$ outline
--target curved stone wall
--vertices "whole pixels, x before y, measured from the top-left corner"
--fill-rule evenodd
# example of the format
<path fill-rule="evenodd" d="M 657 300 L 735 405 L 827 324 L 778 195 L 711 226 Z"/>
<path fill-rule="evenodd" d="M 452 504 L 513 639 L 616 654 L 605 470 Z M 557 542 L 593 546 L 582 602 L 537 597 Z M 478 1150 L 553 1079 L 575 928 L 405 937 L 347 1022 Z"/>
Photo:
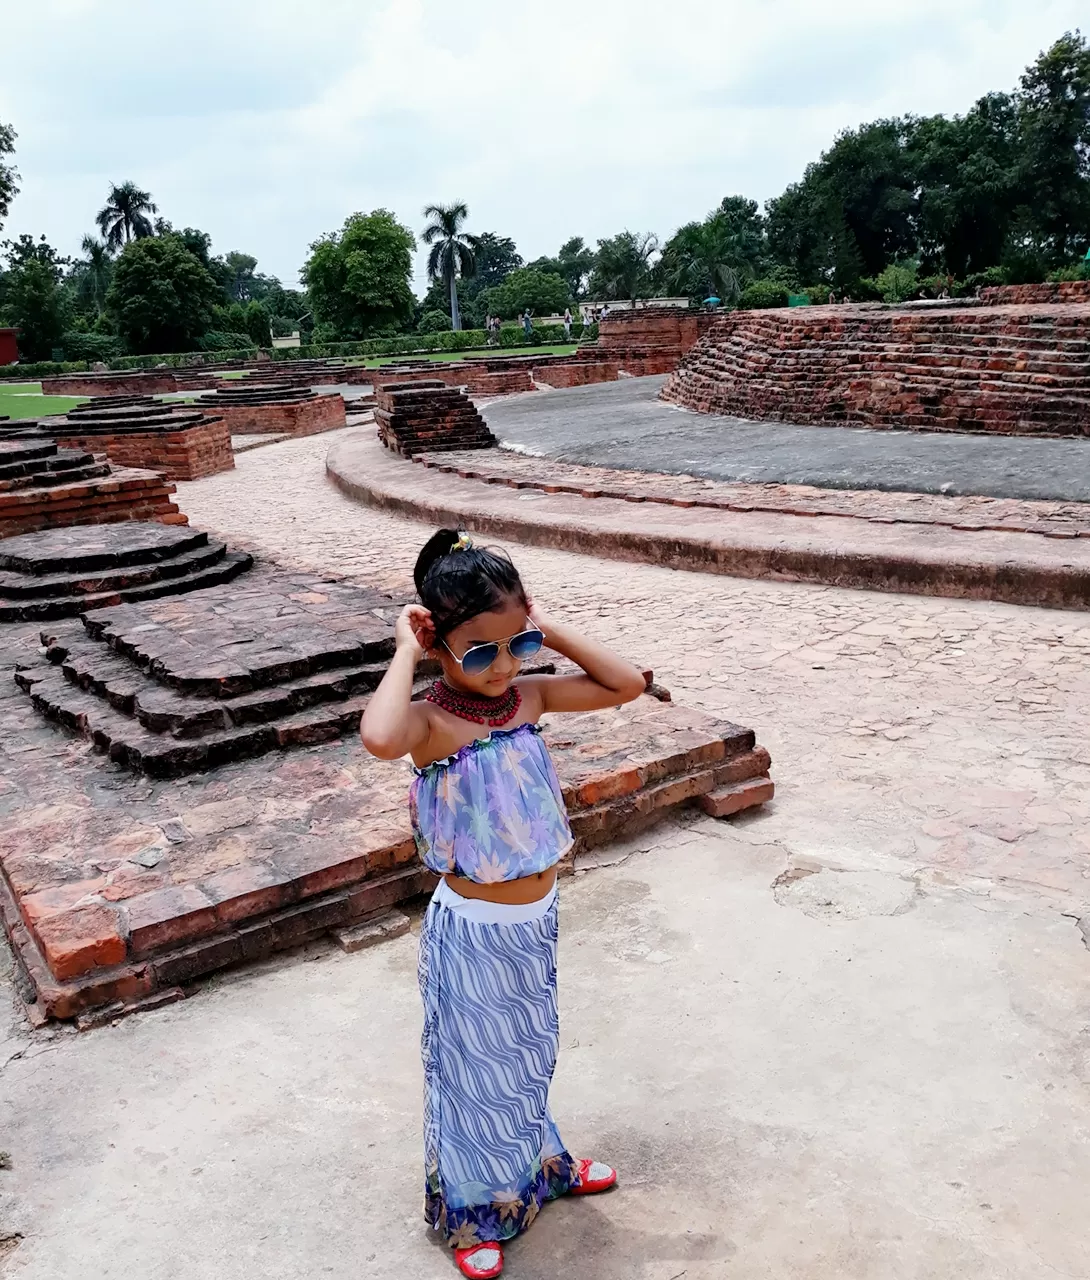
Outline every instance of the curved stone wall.
<path fill-rule="evenodd" d="M 947 307 L 826 306 L 727 313 L 691 351 L 663 389 L 662 397 L 696 411 L 796 423 L 843 424 L 892 429 L 1090 436 L 1090 304 L 963 306 Z"/>

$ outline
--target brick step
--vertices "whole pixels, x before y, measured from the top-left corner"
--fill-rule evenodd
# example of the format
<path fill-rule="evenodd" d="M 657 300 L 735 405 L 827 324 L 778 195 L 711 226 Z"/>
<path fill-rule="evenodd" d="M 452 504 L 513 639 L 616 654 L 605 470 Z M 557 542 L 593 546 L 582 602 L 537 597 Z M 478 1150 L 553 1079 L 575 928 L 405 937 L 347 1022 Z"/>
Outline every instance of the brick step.
<path fill-rule="evenodd" d="M 144 584 L 104 590 L 91 590 L 84 594 L 66 594 L 51 598 L 21 600 L 14 602 L 0 601 L 0 621 L 40 621 L 69 617 L 94 609 L 126 603 L 136 603 L 197 590 L 230 582 L 253 566 L 252 557 L 245 552 L 224 552 L 210 564 L 191 567 L 171 576 L 157 575 Z"/>
<path fill-rule="evenodd" d="M 42 472 L 16 479 L 0 481 L 0 493 L 21 493 L 30 490 L 43 490 L 108 477 L 111 471 L 110 464 L 104 460 L 58 472 Z"/>
<path fill-rule="evenodd" d="M 99 458 L 87 451 L 60 449 L 51 441 L 51 452 L 34 458 L 7 462 L 0 466 L 0 485 L 5 486 L 27 478 L 40 479 L 42 483 L 48 483 L 48 477 L 54 474 L 62 476 L 66 473 L 77 472 L 98 462 Z"/>
<path fill-rule="evenodd" d="M 59 664 L 67 680 L 105 700 L 116 710 L 135 719 L 148 731 L 185 738 L 197 738 L 208 732 L 266 724 L 322 704 L 373 691 L 385 674 L 386 664 L 372 664 L 326 671 L 287 683 L 230 698 L 178 694 L 109 649 L 84 637 L 60 638 L 46 652 L 50 660 Z"/>
<path fill-rule="evenodd" d="M 50 576 L 19 573 L 0 573 L 0 600 L 28 600 L 116 593 L 145 586 L 160 581 L 179 578 L 222 561 L 228 551 L 224 543 L 208 541 L 205 534 L 202 543 L 173 557 L 139 565 L 127 566 L 105 571 L 94 577 L 84 571 Z"/>
<path fill-rule="evenodd" d="M 43 716 L 91 742 L 114 762 L 154 778 L 172 778 L 270 752 L 330 740 L 356 730 L 368 695 L 313 707 L 274 722 L 209 732 L 199 738 L 180 738 L 150 731 L 131 717 L 114 709 L 107 701 L 69 682 L 59 669 L 46 662 L 18 671 L 16 678 Z"/>

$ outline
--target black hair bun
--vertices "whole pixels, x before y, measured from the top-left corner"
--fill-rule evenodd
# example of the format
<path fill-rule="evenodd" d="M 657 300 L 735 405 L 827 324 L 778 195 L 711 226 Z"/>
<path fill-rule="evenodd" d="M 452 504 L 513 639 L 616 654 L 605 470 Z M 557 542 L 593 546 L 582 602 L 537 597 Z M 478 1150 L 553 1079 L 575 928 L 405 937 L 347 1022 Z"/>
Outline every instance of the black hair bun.
<path fill-rule="evenodd" d="M 422 590 L 424 581 L 431 567 L 440 559 L 450 554 L 461 536 L 458 530 L 440 529 L 425 543 L 418 556 L 414 569 L 414 582 L 419 594 Z"/>

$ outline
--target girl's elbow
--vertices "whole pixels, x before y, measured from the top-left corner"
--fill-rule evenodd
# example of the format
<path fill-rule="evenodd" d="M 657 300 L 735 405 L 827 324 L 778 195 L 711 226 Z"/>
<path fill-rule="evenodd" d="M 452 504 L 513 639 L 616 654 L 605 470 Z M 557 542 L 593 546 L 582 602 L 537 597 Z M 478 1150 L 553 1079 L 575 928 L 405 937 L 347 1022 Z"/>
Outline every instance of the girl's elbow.
<path fill-rule="evenodd" d="M 620 693 L 622 703 L 627 703 L 635 700 L 646 691 L 646 680 L 641 672 L 633 670 L 631 677 L 625 681 Z"/>
<path fill-rule="evenodd" d="M 363 725 L 360 731 L 360 738 L 365 749 L 373 756 L 379 759 L 389 760 L 398 758 L 405 753 L 405 748 L 400 743 L 393 741 L 390 737 Z"/>

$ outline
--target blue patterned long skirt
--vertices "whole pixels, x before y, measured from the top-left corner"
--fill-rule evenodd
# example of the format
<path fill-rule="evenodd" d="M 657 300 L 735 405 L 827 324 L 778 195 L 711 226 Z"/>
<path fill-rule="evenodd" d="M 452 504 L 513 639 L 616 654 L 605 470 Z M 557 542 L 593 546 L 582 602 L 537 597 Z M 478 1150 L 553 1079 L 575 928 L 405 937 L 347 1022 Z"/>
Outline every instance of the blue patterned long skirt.
<path fill-rule="evenodd" d="M 442 881 L 429 906 L 420 935 L 419 980 L 425 1013 L 422 1046 L 425 1081 L 424 1125 L 427 1221 L 457 1247 L 509 1239 L 529 1226 L 545 1201 L 566 1193 L 577 1180 L 576 1167 L 561 1140 L 548 1108 L 548 1093 L 557 1057 L 559 1036 L 556 987 L 557 904 L 555 891 L 540 904 L 510 908 L 461 898 Z"/>

